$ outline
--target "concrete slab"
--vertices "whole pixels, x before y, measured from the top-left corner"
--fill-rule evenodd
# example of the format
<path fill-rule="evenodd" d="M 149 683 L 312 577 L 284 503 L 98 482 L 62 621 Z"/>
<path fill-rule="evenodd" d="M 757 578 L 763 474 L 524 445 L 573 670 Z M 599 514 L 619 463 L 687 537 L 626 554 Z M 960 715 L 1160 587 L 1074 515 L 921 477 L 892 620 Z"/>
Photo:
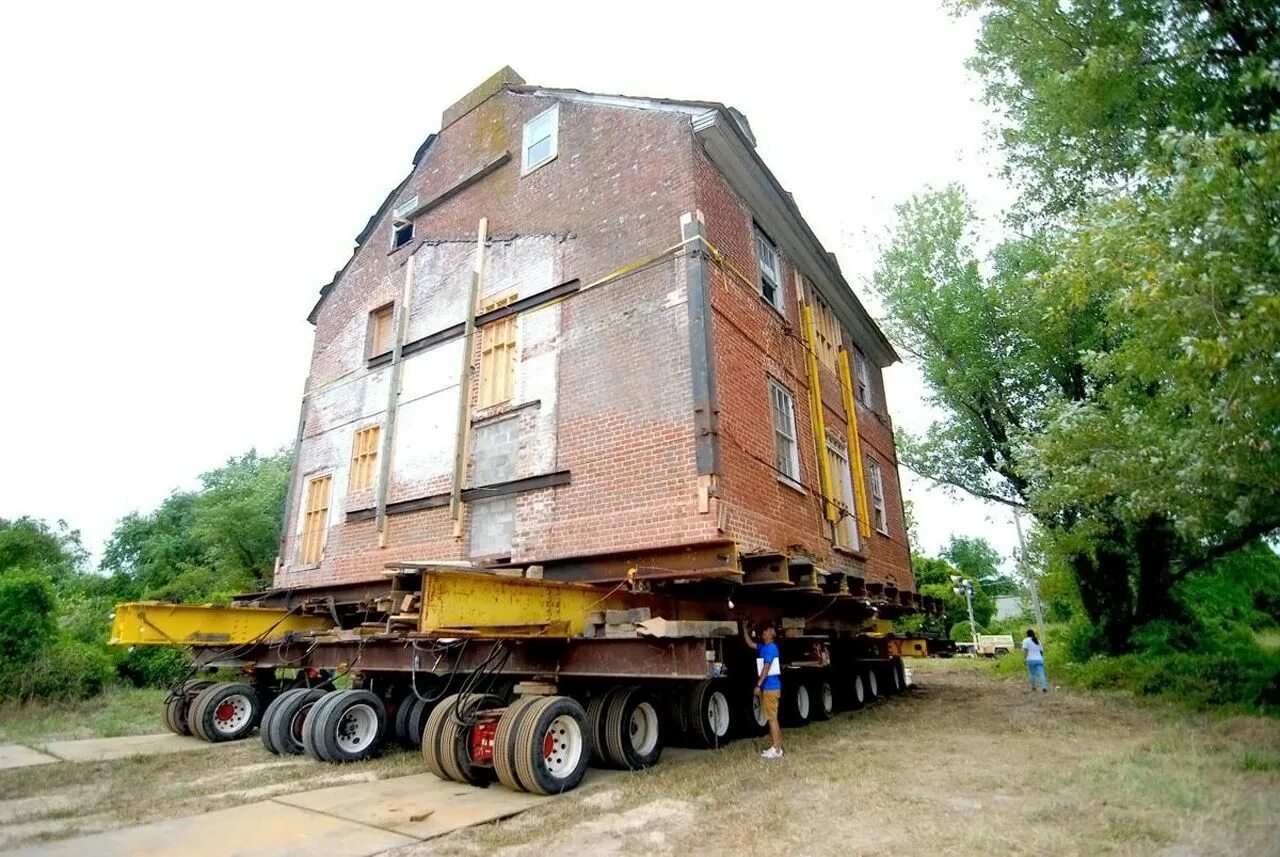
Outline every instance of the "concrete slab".
<path fill-rule="evenodd" d="M 484 789 L 440 780 L 432 774 L 419 774 L 369 783 L 347 785 L 276 797 L 276 802 L 309 810 L 329 816 L 370 825 L 420 840 L 430 839 L 457 829 L 514 815 L 546 802 L 552 798 L 515 792 L 496 784 Z"/>
<path fill-rule="evenodd" d="M 60 759 L 19 744 L 0 744 L 0 770 L 18 768 L 58 762 Z"/>
<path fill-rule="evenodd" d="M 26 857 L 186 857 L 365 857 L 390 849 L 414 843 L 416 839 L 377 828 L 270 801 L 77 838 L 25 847 L 19 852 Z"/>
<path fill-rule="evenodd" d="M 75 762 L 94 762 L 143 755 L 154 755 L 201 750 L 222 746 L 232 746 L 234 742 L 213 744 L 191 736 L 182 736 L 171 733 L 161 733 L 148 735 L 46 742 L 40 748 L 58 759 Z"/>

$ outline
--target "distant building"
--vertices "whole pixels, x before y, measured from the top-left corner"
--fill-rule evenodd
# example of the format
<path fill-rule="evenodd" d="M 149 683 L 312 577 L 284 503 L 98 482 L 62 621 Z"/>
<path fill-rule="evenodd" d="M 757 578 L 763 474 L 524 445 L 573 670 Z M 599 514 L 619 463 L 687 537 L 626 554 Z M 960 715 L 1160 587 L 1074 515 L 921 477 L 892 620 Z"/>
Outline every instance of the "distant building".
<path fill-rule="evenodd" d="M 996 611 L 994 617 L 997 620 L 1011 619 L 1024 615 L 1028 612 L 1024 595 L 1006 595 L 995 597 L 995 604 Z"/>

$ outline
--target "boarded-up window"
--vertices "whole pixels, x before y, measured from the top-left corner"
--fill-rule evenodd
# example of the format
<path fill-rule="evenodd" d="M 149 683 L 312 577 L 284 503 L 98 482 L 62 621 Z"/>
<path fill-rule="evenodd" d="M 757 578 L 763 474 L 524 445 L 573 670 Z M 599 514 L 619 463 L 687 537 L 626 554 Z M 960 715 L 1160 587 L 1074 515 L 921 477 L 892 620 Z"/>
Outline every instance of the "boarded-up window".
<path fill-rule="evenodd" d="M 369 318 L 367 338 L 367 357 L 372 357 L 382 354 L 391 350 L 393 346 L 393 331 L 394 303 L 389 303 L 371 312 Z"/>
<path fill-rule="evenodd" d="M 868 458 L 867 462 L 868 468 L 867 472 L 870 485 L 872 500 L 872 513 L 873 523 L 876 529 L 885 535 L 889 535 L 885 501 L 885 495 L 882 474 L 880 466 L 876 460 Z"/>
<path fill-rule="evenodd" d="M 490 322 L 481 329 L 481 351 L 479 407 L 483 408 L 509 401 L 514 394 L 515 378 L 516 314 L 512 313 L 496 321 Z M 516 300 L 516 294 L 512 292 L 484 303 L 481 308 L 482 314 L 507 306 Z"/>
<path fill-rule="evenodd" d="M 858 349 L 856 353 L 857 373 L 857 395 L 858 401 L 868 408 L 873 408 L 872 387 L 870 366 L 865 355 Z"/>
<path fill-rule="evenodd" d="M 817 356 L 822 363 L 833 372 L 838 372 L 837 354 L 842 341 L 839 322 L 830 306 L 819 294 L 811 282 L 806 278 L 804 282 L 805 299 L 812 308 Z"/>
<path fill-rule="evenodd" d="M 355 432 L 353 440 L 351 467 L 349 482 L 349 491 L 365 490 L 373 486 L 375 477 L 380 427 L 376 425 L 363 428 Z"/>
<path fill-rule="evenodd" d="M 834 528 L 834 541 L 836 545 L 857 550 L 859 545 L 854 513 L 855 509 L 849 458 L 846 445 L 836 436 L 828 434 L 827 441 L 827 451 L 829 467 L 832 479 L 832 497 L 839 509 L 840 517 Z"/>
<path fill-rule="evenodd" d="M 302 565 L 317 565 L 322 555 L 327 530 L 330 500 L 331 474 L 310 479 L 307 484 L 304 516 L 299 558 Z"/>

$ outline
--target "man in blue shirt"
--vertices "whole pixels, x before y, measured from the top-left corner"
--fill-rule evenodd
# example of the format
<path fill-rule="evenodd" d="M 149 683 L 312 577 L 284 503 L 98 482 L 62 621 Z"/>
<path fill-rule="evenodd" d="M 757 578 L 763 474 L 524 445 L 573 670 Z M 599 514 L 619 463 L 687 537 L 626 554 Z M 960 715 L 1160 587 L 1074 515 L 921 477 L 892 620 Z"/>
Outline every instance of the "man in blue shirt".
<path fill-rule="evenodd" d="M 744 638 L 748 645 L 754 647 L 757 653 L 757 673 L 754 693 L 760 700 L 761 707 L 767 721 L 772 744 L 760 755 L 768 760 L 783 757 L 781 730 L 779 720 L 779 707 L 781 692 L 781 666 L 774 625 L 771 621 L 765 621 L 758 626 L 759 643 L 752 641 L 743 623 Z"/>

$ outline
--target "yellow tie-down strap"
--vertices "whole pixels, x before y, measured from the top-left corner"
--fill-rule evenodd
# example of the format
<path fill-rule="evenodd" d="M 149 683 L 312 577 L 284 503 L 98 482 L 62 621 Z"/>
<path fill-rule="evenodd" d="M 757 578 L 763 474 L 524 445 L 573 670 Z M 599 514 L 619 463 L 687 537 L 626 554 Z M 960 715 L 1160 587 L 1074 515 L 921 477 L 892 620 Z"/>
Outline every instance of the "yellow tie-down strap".
<path fill-rule="evenodd" d="M 332 621 L 325 617 L 300 615 L 284 609 L 219 605 L 188 605 L 159 602 L 133 602 L 116 605 L 109 642 L 113 645 L 148 645 L 219 646 L 264 641 L 298 631 L 320 631 L 332 627 Z"/>

